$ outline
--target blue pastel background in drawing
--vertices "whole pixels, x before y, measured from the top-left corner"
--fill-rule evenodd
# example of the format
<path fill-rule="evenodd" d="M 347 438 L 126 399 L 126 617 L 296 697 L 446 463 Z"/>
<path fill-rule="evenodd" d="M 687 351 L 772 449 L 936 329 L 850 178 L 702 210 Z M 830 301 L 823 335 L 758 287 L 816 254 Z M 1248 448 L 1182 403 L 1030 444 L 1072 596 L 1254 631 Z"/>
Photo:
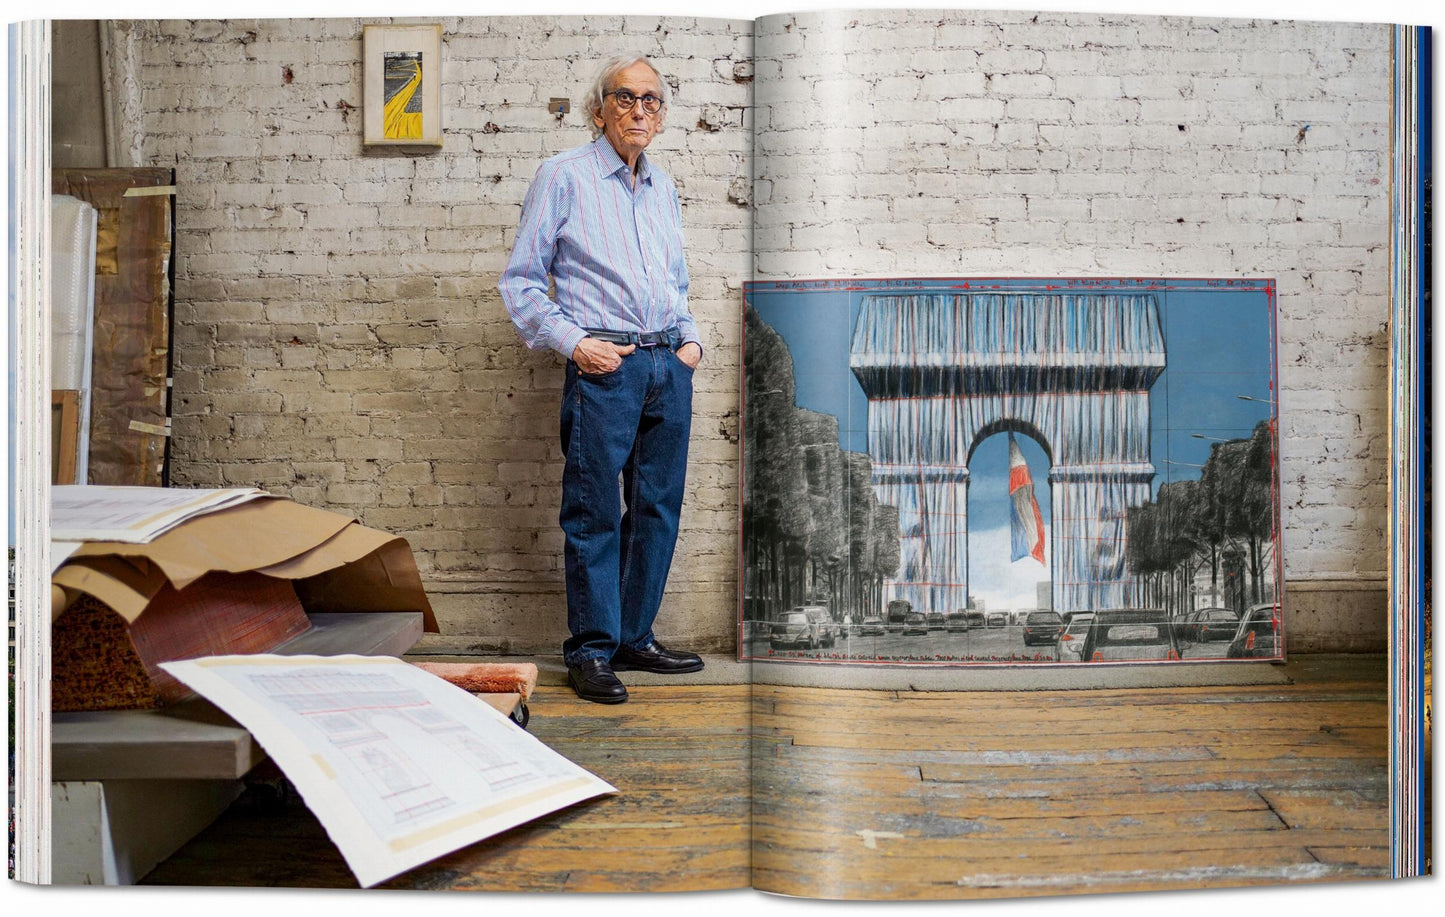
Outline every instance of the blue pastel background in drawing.
<path fill-rule="evenodd" d="M 1152 458 L 1159 473 L 1155 484 L 1198 478 L 1200 465 L 1208 458 L 1210 441 L 1192 437 L 1194 433 L 1218 439 L 1247 437 L 1258 422 L 1271 417 L 1273 355 L 1272 326 L 1267 294 L 1262 291 L 1206 290 L 1157 290 L 1165 339 L 1167 366 L 1150 391 Z M 784 337 L 794 360 L 797 405 L 833 415 L 839 419 L 839 439 L 842 449 L 867 453 L 867 399 L 847 365 L 852 331 L 864 295 L 888 290 L 880 280 L 872 289 L 837 291 L 753 290 L 749 298 L 760 317 Z M 1018 291 L 1038 290 L 1041 284 L 1035 280 Z M 910 283 L 907 292 L 927 292 Z M 1241 394 L 1258 400 L 1245 402 Z"/>

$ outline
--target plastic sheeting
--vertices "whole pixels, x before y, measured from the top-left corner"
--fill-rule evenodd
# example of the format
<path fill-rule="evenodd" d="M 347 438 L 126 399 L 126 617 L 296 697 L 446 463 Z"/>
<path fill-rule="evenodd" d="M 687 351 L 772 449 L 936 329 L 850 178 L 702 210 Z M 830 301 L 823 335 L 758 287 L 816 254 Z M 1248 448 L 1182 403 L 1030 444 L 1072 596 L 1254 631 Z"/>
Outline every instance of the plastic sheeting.
<path fill-rule="evenodd" d="M 51 214 L 51 279 L 52 301 L 51 346 L 51 389 L 80 391 L 80 428 L 77 440 L 76 481 L 86 481 L 89 435 L 92 348 L 95 296 L 94 282 L 98 211 L 89 204 L 69 195 L 52 195 Z"/>
<path fill-rule="evenodd" d="M 968 606 L 967 511 L 968 462 L 974 448 L 992 433 L 1013 430 L 1040 442 L 1051 461 L 1052 526 L 1051 576 L 1054 608 L 1060 612 L 1126 606 L 1132 594 L 1126 568 L 1127 508 L 1149 500 L 1155 470 L 1149 456 L 1149 388 L 1165 367 L 1165 348 L 1155 296 L 1143 294 L 990 294 L 864 296 L 852 343 L 850 365 L 869 400 L 868 439 L 878 500 L 899 507 L 903 569 L 888 589 L 922 610 L 952 612 Z"/>

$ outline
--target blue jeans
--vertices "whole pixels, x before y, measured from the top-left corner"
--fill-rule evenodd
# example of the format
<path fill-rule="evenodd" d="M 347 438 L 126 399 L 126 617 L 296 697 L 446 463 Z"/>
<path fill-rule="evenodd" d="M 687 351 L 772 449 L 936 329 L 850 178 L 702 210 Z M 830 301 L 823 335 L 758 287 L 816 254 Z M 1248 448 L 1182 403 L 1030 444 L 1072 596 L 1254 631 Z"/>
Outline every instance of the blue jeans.
<path fill-rule="evenodd" d="M 667 347 L 634 350 L 614 372 L 596 375 L 581 373 L 575 363 L 568 361 L 561 411 L 561 443 L 565 456 L 560 523 L 565 535 L 565 568 L 570 638 L 563 644 L 564 660 L 569 667 L 593 659 L 609 660 L 620 645 L 636 648 L 649 643 L 674 551 L 683 496 L 691 418 L 692 370 Z"/>

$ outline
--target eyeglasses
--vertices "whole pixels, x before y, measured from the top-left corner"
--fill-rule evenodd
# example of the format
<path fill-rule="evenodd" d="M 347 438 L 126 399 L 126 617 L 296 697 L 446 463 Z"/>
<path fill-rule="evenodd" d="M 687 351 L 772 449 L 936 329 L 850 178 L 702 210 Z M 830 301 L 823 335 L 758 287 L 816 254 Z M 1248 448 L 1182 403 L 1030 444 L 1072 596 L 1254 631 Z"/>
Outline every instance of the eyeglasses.
<path fill-rule="evenodd" d="M 654 114 L 658 112 L 662 104 L 662 99 L 650 93 L 639 96 L 630 90 L 626 89 L 621 89 L 606 93 L 603 96 L 614 96 L 618 107 L 625 112 L 631 110 L 635 103 L 640 102 L 645 113 Z"/>

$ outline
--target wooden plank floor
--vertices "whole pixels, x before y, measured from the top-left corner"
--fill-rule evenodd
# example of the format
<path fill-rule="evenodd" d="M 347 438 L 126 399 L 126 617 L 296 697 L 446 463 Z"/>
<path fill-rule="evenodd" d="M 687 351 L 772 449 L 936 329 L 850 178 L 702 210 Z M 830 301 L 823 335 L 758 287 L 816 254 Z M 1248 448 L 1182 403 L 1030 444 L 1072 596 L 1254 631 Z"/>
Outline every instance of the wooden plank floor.
<path fill-rule="evenodd" d="M 751 878 L 758 887 L 803 896 L 920 899 L 1113 892 L 1387 877 L 1385 666 L 1383 657 L 1303 657 L 1289 666 L 1289 686 L 1050 692 L 937 692 L 847 691 L 757 686 L 752 695 L 754 806 L 749 812 L 749 692 L 746 686 L 640 687 L 618 708 L 583 704 L 562 687 L 542 686 L 533 702 L 532 733 L 616 786 L 622 792 L 566 810 L 415 869 L 386 884 L 393 887 L 502 890 L 651 891 L 741 887 Z M 354 887 L 352 876 L 314 818 L 299 803 L 265 810 L 242 798 L 224 817 L 149 875 L 144 884 Z"/>
<path fill-rule="evenodd" d="M 1288 686 L 1010 693 L 854 692 L 758 687 L 755 692 L 754 884 L 760 888 L 801 896 L 900 899 L 1024 896 L 1234 886 L 1388 876 L 1385 671 L 1381 657 L 1305 657 L 1288 668 L 1294 683 Z"/>
<path fill-rule="evenodd" d="M 615 786 L 620 793 L 584 802 L 418 867 L 382 885 L 393 888 L 528 891 L 672 891 L 747 887 L 749 859 L 748 748 L 748 689 L 747 685 L 636 687 L 628 704 L 604 706 L 579 701 L 569 688 L 543 685 L 532 697 L 530 731 L 557 751 Z M 149 874 L 140 884 L 356 888 L 356 882 L 322 827 L 302 804 L 264 808 L 244 796 L 214 824 Z"/>

